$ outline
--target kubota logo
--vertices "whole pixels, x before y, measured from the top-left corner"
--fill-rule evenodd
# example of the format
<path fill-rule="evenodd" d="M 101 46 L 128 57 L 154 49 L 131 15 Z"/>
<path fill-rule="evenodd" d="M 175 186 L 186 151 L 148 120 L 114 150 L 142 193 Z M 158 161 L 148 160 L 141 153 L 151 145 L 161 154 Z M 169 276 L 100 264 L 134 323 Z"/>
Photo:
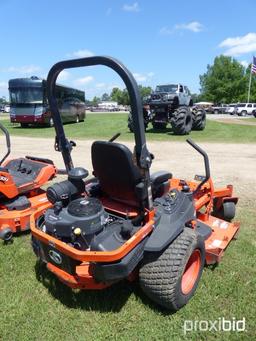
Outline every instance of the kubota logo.
<path fill-rule="evenodd" d="M 61 264 L 62 262 L 62 258 L 60 254 L 53 250 L 50 250 L 49 253 L 49 257 L 57 264 Z"/>
<path fill-rule="evenodd" d="M 8 178 L 4 176 L 0 176 L 0 181 L 5 182 L 9 181 L 8 180 Z"/>

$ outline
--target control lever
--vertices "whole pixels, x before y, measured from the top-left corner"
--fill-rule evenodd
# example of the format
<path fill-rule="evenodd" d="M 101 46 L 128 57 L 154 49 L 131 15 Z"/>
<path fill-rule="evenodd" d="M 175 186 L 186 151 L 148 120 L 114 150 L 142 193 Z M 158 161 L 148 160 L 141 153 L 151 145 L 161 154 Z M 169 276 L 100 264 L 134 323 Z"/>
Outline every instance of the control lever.
<path fill-rule="evenodd" d="M 192 139 L 188 138 L 186 141 L 197 151 L 202 155 L 204 159 L 205 173 L 205 177 L 199 184 L 193 193 L 195 194 L 200 188 L 201 186 L 209 180 L 210 176 L 210 170 L 209 159 L 207 153 L 195 143 Z"/>
<path fill-rule="evenodd" d="M 112 142 L 116 140 L 121 134 L 119 131 L 118 133 L 117 133 L 111 138 L 110 138 L 108 142 Z"/>

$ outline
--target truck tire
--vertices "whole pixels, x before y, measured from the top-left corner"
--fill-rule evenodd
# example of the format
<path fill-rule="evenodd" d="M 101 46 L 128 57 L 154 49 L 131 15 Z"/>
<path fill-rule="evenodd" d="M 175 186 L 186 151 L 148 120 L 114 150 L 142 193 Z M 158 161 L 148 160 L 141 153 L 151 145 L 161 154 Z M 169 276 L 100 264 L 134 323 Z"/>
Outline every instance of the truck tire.
<path fill-rule="evenodd" d="M 140 285 L 145 294 L 153 301 L 163 307 L 174 311 L 178 310 L 188 302 L 193 295 L 198 285 L 203 269 L 205 261 L 205 248 L 203 239 L 191 228 L 184 228 L 183 232 L 162 252 L 152 252 L 146 253 L 139 274 Z"/>
<path fill-rule="evenodd" d="M 128 125 L 127 125 L 129 130 L 133 133 L 134 131 L 134 127 L 132 118 L 130 114 L 129 113 L 128 120 Z M 148 124 L 144 119 L 144 127 L 145 131 L 146 131 Z"/>
<path fill-rule="evenodd" d="M 28 123 L 20 123 L 21 128 L 27 128 L 28 127 Z"/>
<path fill-rule="evenodd" d="M 129 115 L 128 118 L 128 127 L 130 131 L 130 132 L 134 132 L 133 120 L 132 119 L 131 115 Z"/>
<path fill-rule="evenodd" d="M 189 108 L 184 106 L 177 109 L 173 114 L 171 120 L 171 124 L 173 132 L 177 135 L 182 135 L 189 134 L 192 128 L 193 121 L 192 116 L 192 114 Z"/>
<path fill-rule="evenodd" d="M 198 130 L 196 131 L 203 130 L 204 130 L 206 125 L 206 114 L 205 110 L 200 109 L 200 110 L 192 112 L 193 123 L 192 126 L 192 130 Z"/>
<path fill-rule="evenodd" d="M 157 130 L 162 130 L 166 129 L 167 123 L 155 122 L 153 120 L 152 124 L 153 128 Z"/>

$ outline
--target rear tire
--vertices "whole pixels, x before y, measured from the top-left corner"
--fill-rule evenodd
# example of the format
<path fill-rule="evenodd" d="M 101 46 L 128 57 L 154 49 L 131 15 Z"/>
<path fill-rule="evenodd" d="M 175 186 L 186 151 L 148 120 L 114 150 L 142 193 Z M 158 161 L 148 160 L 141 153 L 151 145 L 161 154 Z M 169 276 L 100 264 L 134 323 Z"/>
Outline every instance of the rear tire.
<path fill-rule="evenodd" d="M 180 107 L 174 112 L 172 117 L 171 120 L 172 129 L 175 135 L 184 135 L 189 134 L 192 128 L 193 121 L 192 116 L 191 110 L 187 107 Z"/>
<path fill-rule="evenodd" d="M 201 110 L 195 111 L 197 112 L 192 112 L 193 122 L 192 126 L 192 130 L 198 130 L 196 131 L 204 130 L 206 125 L 206 115 L 205 110 L 199 109 Z"/>
<path fill-rule="evenodd" d="M 128 127 L 131 133 L 132 132 L 133 133 L 134 132 L 134 128 L 133 121 L 131 115 L 132 114 L 129 114 L 128 119 Z"/>
<path fill-rule="evenodd" d="M 20 123 L 20 126 L 23 128 L 27 128 L 28 127 L 28 123 Z"/>
<path fill-rule="evenodd" d="M 241 112 L 239 116 L 242 116 L 243 117 L 247 115 L 247 111 L 245 110 L 241 111 Z"/>
<path fill-rule="evenodd" d="M 203 239 L 193 230 L 189 228 L 184 228 L 183 232 L 162 252 L 154 252 L 146 253 L 143 262 L 139 275 L 140 283 L 142 289 L 148 297 L 161 306 L 176 312 L 189 301 L 194 294 L 202 274 L 205 261 L 205 248 Z"/>
<path fill-rule="evenodd" d="M 132 114 L 129 114 L 128 119 L 128 125 L 127 125 L 129 130 L 133 133 L 134 131 L 134 126 L 133 121 L 131 115 Z M 147 121 L 146 123 L 144 119 L 144 130 L 146 131 L 148 125 Z"/>

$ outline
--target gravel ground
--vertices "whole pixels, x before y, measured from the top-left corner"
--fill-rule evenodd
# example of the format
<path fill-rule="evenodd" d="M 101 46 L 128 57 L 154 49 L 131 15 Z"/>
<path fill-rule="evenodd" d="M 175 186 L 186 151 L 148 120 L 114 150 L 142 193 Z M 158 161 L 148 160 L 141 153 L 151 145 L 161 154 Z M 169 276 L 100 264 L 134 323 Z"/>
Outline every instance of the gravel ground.
<path fill-rule="evenodd" d="M 256 144 L 238 144 L 230 143 L 226 144 L 218 143 L 202 143 L 199 145 L 207 151 L 210 161 L 212 177 L 216 186 L 220 186 L 228 184 L 234 184 L 235 192 L 241 197 L 241 202 L 245 205 L 249 205 L 255 200 L 256 168 Z M 178 177 L 188 179 L 192 179 L 195 174 L 204 174 L 204 169 L 202 157 L 185 142 L 148 142 L 148 149 L 156 156 L 151 168 L 151 172 L 162 170 L 168 170 L 172 172 L 174 177 Z M 12 148 L 11 157 L 13 158 L 28 155 L 38 156 L 52 159 L 58 168 L 64 168 L 61 153 L 55 152 L 53 146 L 53 139 L 18 137 L 13 136 L 12 139 Z M 82 141 L 76 140 L 77 146 L 72 150 L 72 155 L 75 166 L 82 166 L 90 171 L 90 175 L 92 170 L 91 165 L 90 148 L 93 141 Z M 128 147 L 133 148 L 133 144 L 125 142 Z M 0 139 L 2 147 L 4 144 Z"/>

